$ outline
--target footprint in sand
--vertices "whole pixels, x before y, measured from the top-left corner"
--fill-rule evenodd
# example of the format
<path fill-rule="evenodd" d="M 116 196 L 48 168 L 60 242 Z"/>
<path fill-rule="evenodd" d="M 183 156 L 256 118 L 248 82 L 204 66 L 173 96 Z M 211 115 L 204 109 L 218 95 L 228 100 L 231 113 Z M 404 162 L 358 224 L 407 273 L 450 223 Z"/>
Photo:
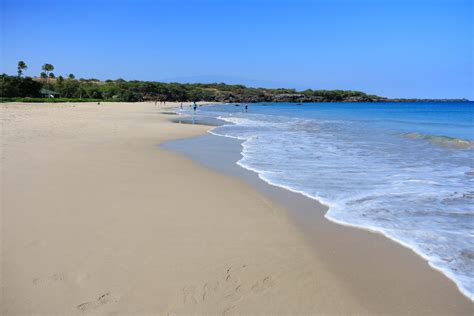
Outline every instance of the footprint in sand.
<path fill-rule="evenodd" d="M 266 277 L 256 282 L 251 288 L 252 291 L 257 292 L 261 292 L 273 286 L 274 285 L 274 281 L 271 276 L 266 276 Z"/>
<path fill-rule="evenodd" d="M 277 281 L 272 275 L 266 275 L 257 279 L 249 279 L 248 264 L 240 265 L 228 266 L 223 270 L 219 280 L 209 281 L 200 285 L 187 285 L 181 289 L 180 297 L 181 301 L 178 305 L 184 305 L 215 304 L 224 305 L 225 307 L 222 311 L 223 315 L 235 312 L 241 302 L 245 297 L 264 292 L 275 285 Z M 171 309 L 169 312 L 172 313 Z"/>
<path fill-rule="evenodd" d="M 48 283 L 53 283 L 63 281 L 66 277 L 64 273 L 57 273 L 45 278 L 36 278 L 32 280 L 33 285 L 37 286 L 42 285 Z"/>
<path fill-rule="evenodd" d="M 80 311 L 85 312 L 89 310 L 98 308 L 106 304 L 118 302 L 117 301 L 110 293 L 105 293 L 97 298 L 97 300 L 83 303 L 78 305 L 77 307 Z"/>

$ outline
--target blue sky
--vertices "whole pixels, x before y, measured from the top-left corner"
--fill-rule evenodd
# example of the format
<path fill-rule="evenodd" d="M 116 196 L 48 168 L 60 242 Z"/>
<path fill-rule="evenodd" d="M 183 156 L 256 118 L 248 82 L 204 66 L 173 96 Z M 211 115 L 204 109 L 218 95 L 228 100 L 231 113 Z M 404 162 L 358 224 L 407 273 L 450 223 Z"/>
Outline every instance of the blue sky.
<path fill-rule="evenodd" d="M 352 89 L 391 97 L 474 98 L 473 67 L 473 0 L 316 0 L 310 1 L 220 0 L 117 0 L 113 1 L 67 0 L 1 0 L 1 72 L 15 74 L 17 61 L 23 59 L 29 66 L 26 75 L 38 75 L 43 62 L 54 64 L 56 75 L 73 73 L 78 77 L 105 79 L 117 78 L 162 81 L 221 81 L 256 86 L 325 89 Z"/>

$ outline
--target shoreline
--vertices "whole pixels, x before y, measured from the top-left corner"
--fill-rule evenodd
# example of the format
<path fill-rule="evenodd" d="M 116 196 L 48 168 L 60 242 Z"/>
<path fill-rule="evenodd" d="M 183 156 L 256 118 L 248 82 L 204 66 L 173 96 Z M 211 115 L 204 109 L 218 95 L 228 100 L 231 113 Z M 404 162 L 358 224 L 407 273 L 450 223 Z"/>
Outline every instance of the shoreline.
<path fill-rule="evenodd" d="M 451 274 L 448 270 L 443 269 L 432 264 L 429 257 L 426 256 L 414 246 L 392 237 L 388 235 L 385 231 L 369 226 L 362 226 L 342 221 L 329 217 L 327 214 L 329 212 L 330 206 L 323 202 L 319 199 L 311 196 L 302 191 L 294 190 L 290 187 L 271 182 L 261 177 L 258 171 L 245 166 L 236 161 L 237 166 L 256 174 L 259 179 L 269 185 L 277 187 L 302 196 L 306 198 L 314 201 L 321 205 L 324 209 L 324 218 L 329 221 L 342 226 L 359 229 L 371 233 L 378 234 L 399 245 L 410 250 L 417 256 L 424 260 L 429 267 L 438 272 L 444 275 L 447 279 L 455 284 L 459 292 L 474 304 L 474 296 L 465 290 L 460 283 L 456 280 L 456 276 Z M 212 128 L 208 132 L 218 137 L 227 137 L 211 133 Z M 242 144 L 245 141 L 241 141 Z"/>
<path fill-rule="evenodd" d="M 335 219 L 328 215 L 330 206 L 319 199 L 319 198 L 311 196 L 305 192 L 296 190 L 290 187 L 273 182 L 261 176 L 259 171 L 246 166 L 239 161 L 243 156 L 241 152 L 238 158 L 235 159 L 234 163 L 245 170 L 255 174 L 262 181 L 271 186 L 274 186 L 315 201 L 321 205 L 324 210 L 324 218 L 333 223 L 347 227 L 359 229 L 372 233 L 378 234 L 399 245 L 412 251 L 415 255 L 424 260 L 429 267 L 438 272 L 439 272 L 450 281 L 454 283 L 460 293 L 473 303 L 474 303 L 474 298 L 462 285 L 455 275 L 454 275 L 448 270 L 436 266 L 431 262 L 431 258 L 425 255 L 418 249 L 416 245 L 412 245 L 390 236 L 384 230 L 375 228 L 370 226 L 363 226 L 350 223 Z M 234 124 L 227 121 L 204 116 L 196 118 L 192 117 L 192 122 L 189 116 L 184 115 L 184 118 L 179 118 L 174 120 L 175 122 L 191 124 L 198 124 L 210 126 L 209 127 L 208 133 L 217 137 L 221 137 L 238 140 L 240 148 L 244 148 L 244 143 L 247 141 L 230 136 L 222 135 L 213 132 L 213 129 L 222 125 Z M 253 181 L 246 180 L 250 183 Z"/>
<path fill-rule="evenodd" d="M 416 270 L 421 271 L 426 274 L 425 278 L 433 287 L 444 288 L 436 294 L 441 297 L 444 290 L 448 296 L 455 297 L 456 301 L 464 301 L 468 305 L 473 303 L 465 293 L 460 289 L 455 281 L 447 276 L 444 271 L 432 266 L 429 261 L 409 246 L 387 236 L 383 232 L 363 227 L 338 222 L 324 216 L 330 207 L 321 202 L 300 192 L 275 184 L 268 182 L 260 177 L 258 172 L 245 167 L 237 162 L 242 157 L 240 152 L 243 140 L 212 134 L 213 125 L 203 124 L 209 126 L 208 136 L 198 136 L 193 138 L 199 146 L 192 146 L 193 140 L 182 140 L 166 142 L 164 148 L 186 155 L 198 163 L 212 170 L 241 179 L 269 198 L 286 207 L 288 215 L 304 233 L 305 237 L 310 240 L 314 238 L 310 224 L 306 222 L 309 218 L 295 219 L 295 212 L 298 212 L 297 208 L 303 205 L 305 216 L 312 212 L 321 214 L 312 214 L 309 221 L 317 226 L 319 221 L 326 221 L 332 225 L 336 225 L 344 229 L 352 230 L 357 234 L 367 235 L 366 239 L 376 238 L 381 247 L 391 247 L 395 254 L 384 252 L 396 262 L 398 255 L 405 256 L 408 250 L 411 257 L 409 261 L 410 269 L 414 266 Z M 219 138 L 229 139 L 232 144 L 228 146 L 238 146 L 232 157 L 220 157 L 235 167 L 227 166 L 214 166 L 217 160 L 212 158 L 210 162 L 206 161 L 210 154 L 206 157 L 194 155 L 191 151 L 199 151 L 199 147 L 203 147 L 206 142 L 219 144 L 218 148 L 222 151 L 225 141 L 215 140 Z M 418 273 L 411 271 L 407 274 L 416 278 Z M 216 152 L 209 149 L 211 145 L 206 150 L 215 156 Z M 176 144 L 183 141 L 187 144 Z M 437 280 L 427 280 L 433 277 Z M 474 303 L 469 309 L 474 309 Z M 288 198 L 291 194 L 295 197 Z M 382 308 L 379 312 L 385 312 Z M 188 150 L 183 147 L 190 147 Z"/>

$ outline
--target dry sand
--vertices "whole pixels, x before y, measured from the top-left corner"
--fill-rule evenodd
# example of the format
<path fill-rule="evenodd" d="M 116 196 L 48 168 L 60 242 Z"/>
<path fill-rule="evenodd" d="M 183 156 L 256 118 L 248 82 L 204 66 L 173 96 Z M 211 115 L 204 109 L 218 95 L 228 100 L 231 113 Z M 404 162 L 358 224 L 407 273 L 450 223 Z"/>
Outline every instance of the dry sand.
<path fill-rule="evenodd" d="M 205 126 L 169 123 L 169 115 L 161 114 L 164 108 L 150 103 L 104 103 L 99 106 L 95 104 L 1 104 L 1 169 L 1 315 L 18 315 L 124 314 L 131 315 L 160 314 L 376 314 L 370 303 L 359 299 L 351 286 L 321 260 L 302 234 L 287 217 L 284 207 L 270 200 L 239 180 L 212 172 L 179 155 L 158 148 L 157 144 L 166 140 L 192 136 L 207 131 Z M 417 309 L 414 296 L 405 314 L 429 310 Z"/>

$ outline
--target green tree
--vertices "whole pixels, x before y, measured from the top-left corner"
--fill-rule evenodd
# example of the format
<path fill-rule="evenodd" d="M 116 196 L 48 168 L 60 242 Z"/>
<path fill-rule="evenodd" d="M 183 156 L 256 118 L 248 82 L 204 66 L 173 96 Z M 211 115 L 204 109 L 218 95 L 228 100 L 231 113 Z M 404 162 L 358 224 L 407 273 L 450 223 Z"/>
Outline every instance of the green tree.
<path fill-rule="evenodd" d="M 78 97 L 79 95 L 79 91 L 78 93 L 79 87 L 79 82 L 78 82 L 74 80 L 66 80 L 62 82 L 58 80 L 56 85 L 55 87 L 56 91 L 60 94 L 61 97 L 65 98 L 69 98 Z"/>
<path fill-rule="evenodd" d="M 60 97 L 62 97 L 62 93 L 64 86 L 64 80 L 63 76 L 59 75 L 56 80 L 54 90 L 59 93 Z"/>
<path fill-rule="evenodd" d="M 23 71 L 27 69 L 28 67 L 24 61 L 19 61 L 17 67 L 18 77 L 21 77 L 23 73 Z"/>
<path fill-rule="evenodd" d="M 76 79 L 75 78 L 74 74 L 70 73 L 68 76 L 68 79 L 72 80 Z"/>
<path fill-rule="evenodd" d="M 45 63 L 42 67 L 42 69 L 48 76 L 50 72 L 54 70 L 54 66 L 51 64 L 46 63 L 46 65 Z"/>
<path fill-rule="evenodd" d="M 48 77 L 50 78 L 48 79 L 54 79 L 55 77 L 54 73 L 50 72 L 52 73 L 49 73 Z"/>
<path fill-rule="evenodd" d="M 40 97 L 40 90 L 43 85 L 39 82 L 35 81 L 28 77 L 9 76 L 3 73 L 0 77 L 0 96 L 5 97 Z"/>
<path fill-rule="evenodd" d="M 51 64 L 46 63 L 42 66 L 42 70 L 45 72 L 46 76 L 46 84 L 49 90 L 49 82 L 48 77 L 49 79 L 49 73 L 53 71 L 54 70 L 54 66 Z"/>
<path fill-rule="evenodd" d="M 87 97 L 87 93 L 83 87 L 82 86 L 78 86 L 80 87 L 78 88 L 75 97 L 79 97 L 81 100 L 83 97 Z"/>

